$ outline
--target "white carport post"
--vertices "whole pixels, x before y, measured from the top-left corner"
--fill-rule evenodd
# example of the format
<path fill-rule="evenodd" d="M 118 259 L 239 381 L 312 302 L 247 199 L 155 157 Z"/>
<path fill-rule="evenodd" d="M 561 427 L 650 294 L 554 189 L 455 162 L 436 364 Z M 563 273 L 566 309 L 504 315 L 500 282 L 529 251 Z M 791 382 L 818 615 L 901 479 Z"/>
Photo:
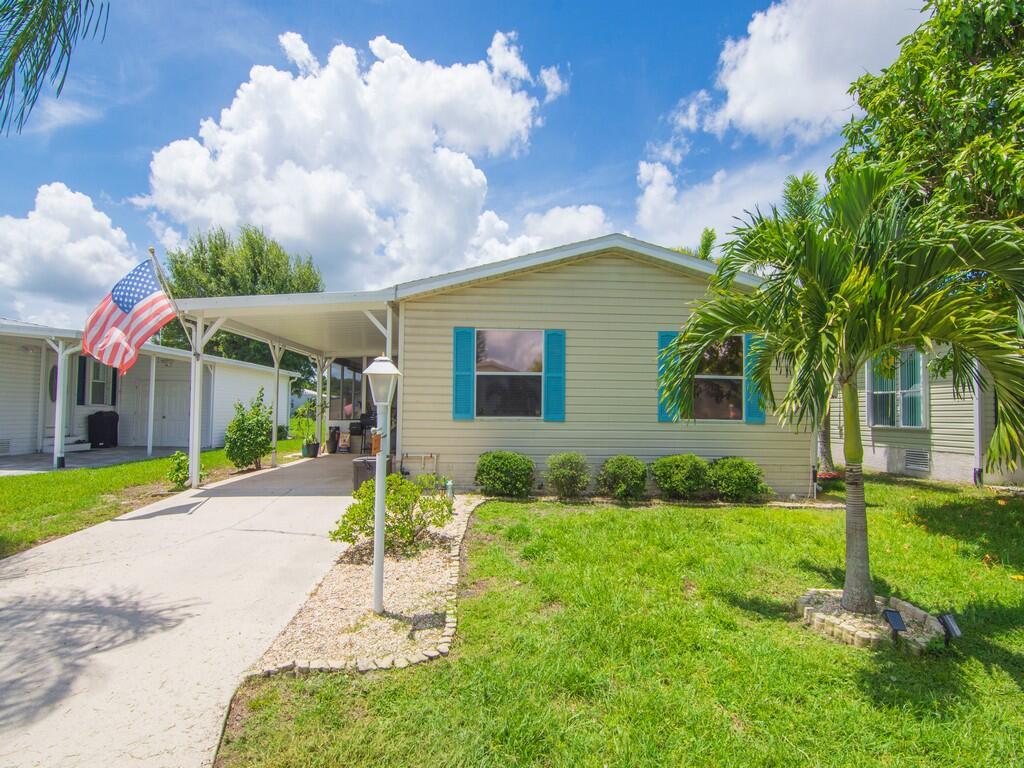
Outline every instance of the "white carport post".
<path fill-rule="evenodd" d="M 274 390 L 272 400 L 272 440 L 271 467 L 277 467 L 277 456 L 279 409 L 280 373 L 280 366 L 282 357 L 285 350 L 284 346 L 276 343 L 268 342 L 268 344 L 274 364 Z"/>
<path fill-rule="evenodd" d="M 190 407 L 189 453 L 189 466 L 190 484 L 192 488 L 199 488 L 201 467 L 203 383 L 203 352 L 205 345 L 219 329 L 224 321 L 222 317 L 206 328 L 204 319 L 200 317 L 196 319 L 191 329 L 191 341 L 193 349 L 191 366 Z"/>
<path fill-rule="evenodd" d="M 47 340 L 48 344 L 54 349 L 57 355 L 57 396 L 55 406 L 55 415 L 53 457 L 53 467 L 56 469 L 65 467 L 64 436 L 66 430 L 65 419 L 65 412 L 67 396 L 68 376 L 68 361 L 71 355 L 75 354 L 81 350 L 81 343 L 69 346 L 64 339 Z"/>
<path fill-rule="evenodd" d="M 318 444 L 324 443 L 323 426 L 323 413 L 322 409 L 323 399 L 323 386 L 324 370 L 326 366 L 326 358 L 323 356 L 312 356 L 311 359 L 314 364 L 316 372 L 316 402 L 315 415 L 316 419 L 315 434 L 315 439 Z"/>
<path fill-rule="evenodd" d="M 154 439 L 154 425 L 155 393 L 157 362 L 157 358 L 155 354 L 150 356 L 148 399 L 147 436 L 147 456 L 152 456 Z"/>

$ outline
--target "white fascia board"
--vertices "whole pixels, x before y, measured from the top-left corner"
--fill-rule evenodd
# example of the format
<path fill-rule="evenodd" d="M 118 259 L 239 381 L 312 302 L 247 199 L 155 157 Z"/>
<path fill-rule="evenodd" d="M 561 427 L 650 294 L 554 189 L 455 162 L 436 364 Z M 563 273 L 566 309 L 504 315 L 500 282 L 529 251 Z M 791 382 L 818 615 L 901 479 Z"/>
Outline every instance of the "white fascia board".
<path fill-rule="evenodd" d="M 179 310 L 195 317 L 214 318 L 218 317 L 239 318 L 249 315 L 300 314 L 317 314 L 326 310 L 361 311 L 365 309 L 385 309 L 388 302 L 394 299 L 394 288 L 373 291 L 270 294 L 182 299 L 176 301 Z"/>
<path fill-rule="evenodd" d="M 469 283 L 498 277 L 612 249 L 618 249 L 686 270 L 706 278 L 712 277 L 716 271 L 715 263 L 701 259 L 618 233 L 540 251 L 513 258 L 400 284 L 395 287 L 395 299 L 400 300 Z M 745 273 L 739 273 L 736 278 L 736 284 L 749 288 L 756 288 L 762 283 L 761 279 Z"/>

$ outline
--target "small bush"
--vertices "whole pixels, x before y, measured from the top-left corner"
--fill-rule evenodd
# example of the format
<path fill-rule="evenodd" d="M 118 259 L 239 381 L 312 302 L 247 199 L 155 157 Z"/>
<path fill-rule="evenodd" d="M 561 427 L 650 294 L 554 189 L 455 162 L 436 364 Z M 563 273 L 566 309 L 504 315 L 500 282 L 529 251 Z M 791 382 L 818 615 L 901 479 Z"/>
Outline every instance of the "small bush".
<path fill-rule="evenodd" d="M 246 408 L 241 401 L 235 403 L 235 415 L 227 426 L 225 434 L 225 454 L 234 466 L 238 468 L 252 467 L 261 469 L 261 458 L 271 450 L 271 434 L 272 426 L 271 409 L 263 403 L 263 391 L 261 387 L 256 396 Z"/>
<path fill-rule="evenodd" d="M 177 451 L 169 457 L 170 465 L 165 478 L 170 482 L 175 490 L 179 491 L 187 488 L 190 482 L 189 465 L 189 457 L 187 453 L 181 451 Z M 200 483 L 206 478 L 207 474 L 201 464 L 200 469 Z"/>
<path fill-rule="evenodd" d="M 483 454 L 479 457 L 476 468 L 475 481 L 482 493 L 492 496 L 522 498 L 528 496 L 534 484 L 535 468 L 534 462 L 528 456 L 508 451 L 491 451 Z"/>
<path fill-rule="evenodd" d="M 620 501 L 629 501 L 641 499 L 645 495 L 647 471 L 645 464 L 637 458 L 626 455 L 616 455 L 605 461 L 597 476 L 597 488 L 599 493 L 610 496 Z"/>
<path fill-rule="evenodd" d="M 454 503 L 446 494 L 444 480 L 433 475 L 423 475 L 411 481 L 397 472 L 387 476 L 385 486 L 385 540 L 388 546 L 401 551 L 409 551 L 423 533 L 431 526 L 441 527 L 452 519 Z M 375 480 L 366 480 L 353 494 L 354 501 L 347 509 L 330 535 L 333 540 L 353 543 L 361 537 L 372 537 L 374 528 Z"/>
<path fill-rule="evenodd" d="M 552 455 L 548 459 L 548 470 L 546 474 L 546 478 L 549 485 L 561 499 L 574 499 L 582 497 L 585 493 L 590 481 L 590 474 L 589 467 L 585 458 L 580 452 L 565 452 Z"/>
<path fill-rule="evenodd" d="M 716 496 L 723 500 L 733 502 L 750 502 L 759 500 L 771 495 L 773 491 L 765 482 L 761 468 L 753 462 L 739 457 L 725 457 L 713 461 L 709 468 L 709 477 Z"/>
<path fill-rule="evenodd" d="M 657 459 L 651 466 L 651 474 L 663 498 L 670 499 L 693 500 L 708 498 L 712 491 L 709 476 L 709 467 L 706 461 L 693 454 L 681 454 Z"/>

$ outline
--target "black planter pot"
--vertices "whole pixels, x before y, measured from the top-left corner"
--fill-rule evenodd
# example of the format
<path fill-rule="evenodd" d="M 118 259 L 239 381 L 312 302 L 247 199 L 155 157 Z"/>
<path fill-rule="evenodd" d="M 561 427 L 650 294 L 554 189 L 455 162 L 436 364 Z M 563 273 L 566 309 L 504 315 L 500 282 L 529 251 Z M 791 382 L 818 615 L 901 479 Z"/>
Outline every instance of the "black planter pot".
<path fill-rule="evenodd" d="M 301 455 L 305 458 L 315 458 L 319 455 L 320 443 L 303 443 L 301 450 Z"/>
<path fill-rule="evenodd" d="M 326 449 L 328 454 L 335 454 L 338 449 L 338 440 L 333 438 L 328 440 L 326 444 Z"/>

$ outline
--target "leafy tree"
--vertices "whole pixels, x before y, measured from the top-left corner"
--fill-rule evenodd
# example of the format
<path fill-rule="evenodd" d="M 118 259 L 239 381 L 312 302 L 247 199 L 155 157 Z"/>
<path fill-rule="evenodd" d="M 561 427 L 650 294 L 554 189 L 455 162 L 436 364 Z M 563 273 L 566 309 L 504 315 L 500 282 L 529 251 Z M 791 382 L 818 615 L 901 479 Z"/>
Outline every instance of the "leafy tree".
<path fill-rule="evenodd" d="M 712 254 L 716 239 L 716 231 L 710 227 L 705 227 L 702 231 L 700 242 L 697 248 L 693 248 L 682 246 L 675 248 L 674 251 L 705 260 L 710 261 L 712 258 Z"/>
<path fill-rule="evenodd" d="M 225 455 L 237 468 L 253 467 L 260 470 L 262 457 L 270 452 L 272 445 L 272 415 L 271 408 L 263 403 L 264 391 L 262 386 L 247 408 L 241 401 L 235 402 L 235 414 L 225 430 Z"/>
<path fill-rule="evenodd" d="M 1024 211 L 1024 6 L 1018 0 L 930 0 L 924 7 L 932 16 L 902 42 L 899 58 L 879 75 L 864 75 L 851 86 L 851 93 L 865 113 L 844 128 L 846 143 L 837 154 L 831 173 L 834 177 L 851 168 L 873 163 L 898 164 L 920 177 L 924 200 L 974 218 L 1013 218 Z"/>
<path fill-rule="evenodd" d="M 79 40 L 95 36 L 102 30 L 105 37 L 110 5 L 89 0 L 0 0 L 0 131 L 9 132 L 12 126 L 21 132 L 47 79 L 59 97 L 65 83 L 73 50 Z"/>
<path fill-rule="evenodd" d="M 761 337 L 751 354 L 751 374 L 762 396 L 784 425 L 812 424 L 824 412 L 836 382 L 841 387 L 846 461 L 846 574 L 842 603 L 849 611 L 868 612 L 876 610 L 870 572 L 862 469 L 863 455 L 858 396 L 858 376 L 869 360 L 888 359 L 904 346 L 941 353 L 940 363 L 951 376 L 957 395 L 967 396 L 975 382 L 974 358 L 980 362 L 997 394 L 998 423 L 989 446 L 988 465 L 1017 465 L 1024 449 L 1024 364 L 1016 312 L 1024 307 L 1024 238 L 1014 222 L 969 221 L 962 215 L 949 219 L 915 203 L 918 190 L 905 188 L 906 178 L 894 171 L 863 165 L 837 176 L 823 203 L 820 217 L 792 220 L 780 211 L 753 215 L 735 231 L 719 263 L 711 295 L 696 308 L 665 357 L 664 385 L 668 403 L 685 418 L 694 416 L 693 380 L 706 349 L 737 334 L 752 333 Z M 763 274 L 765 282 L 753 293 L 730 290 L 740 269 Z M 772 390 L 771 373 L 779 365 L 791 376 L 781 399 Z M 983 282 L 963 279 L 976 271 L 990 276 Z"/>
<path fill-rule="evenodd" d="M 193 237 L 185 250 L 170 252 L 167 257 L 170 287 L 175 298 L 185 298 L 258 294 L 319 292 L 324 290 L 322 276 L 310 257 L 290 256 L 275 240 L 268 238 L 260 228 L 243 226 L 236 241 L 221 227 Z M 212 354 L 272 366 L 272 358 L 267 344 L 227 332 L 217 332 L 205 349 Z M 313 379 L 313 366 L 305 355 L 290 351 L 282 358 L 282 367 L 302 373 L 304 378 L 295 384 L 300 389 Z M 186 349 L 190 346 L 179 323 L 166 325 L 161 332 L 161 343 Z"/>

